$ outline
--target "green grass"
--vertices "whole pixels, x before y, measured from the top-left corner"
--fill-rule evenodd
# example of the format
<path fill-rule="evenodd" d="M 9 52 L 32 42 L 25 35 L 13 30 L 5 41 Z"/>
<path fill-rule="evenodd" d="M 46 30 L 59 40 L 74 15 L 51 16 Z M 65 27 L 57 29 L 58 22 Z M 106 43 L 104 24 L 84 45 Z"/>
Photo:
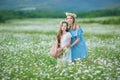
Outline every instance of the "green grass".
<path fill-rule="evenodd" d="M 55 31 L 51 31 L 47 32 L 43 31 L 23 31 L 11 30 L 0 30 L 0 33 L 4 33 L 2 32 L 7 33 L 16 33 L 21 34 L 19 33 L 30 34 L 40 34 L 53 35 L 57 34 L 57 32 Z"/>
<path fill-rule="evenodd" d="M 84 19 L 77 21 L 80 23 L 91 23 L 89 24 L 93 23 L 106 24 L 112 24 L 116 25 L 120 24 L 120 16 L 116 16 L 118 17 L 108 17 L 104 18 L 106 17 L 100 18 L 96 18 Z"/>
<path fill-rule="evenodd" d="M 120 45 L 119 40 L 120 42 L 119 29 L 120 31 L 119 25 L 110 25 L 90 24 L 81 24 L 84 34 L 83 34 L 86 41 L 87 46 L 88 50 L 88 56 L 84 59 L 80 61 L 78 60 L 74 63 L 66 65 L 58 66 L 57 64 L 57 60 L 53 58 L 47 54 L 55 40 L 56 34 L 58 28 L 59 20 L 61 19 L 44 19 L 44 21 L 39 19 L 26 19 L 24 24 L 26 24 L 25 28 L 23 27 L 24 25 L 20 23 L 25 21 L 23 20 L 17 20 L 19 21 L 14 20 L 10 21 L 10 23 L 1 24 L 0 27 L 0 79 L 7 80 L 12 80 L 16 79 L 21 80 L 50 80 L 118 80 L 120 77 Z M 30 21 L 34 21 L 37 23 L 33 23 L 29 24 L 26 22 L 32 22 Z M 35 25 L 40 24 L 41 24 L 40 28 L 39 28 Z M 14 25 L 19 23 L 19 26 Z M 50 28 L 51 29 L 46 30 L 46 28 Z M 48 23 L 45 22 L 48 20 Z M 34 25 L 34 27 L 30 27 Z"/>

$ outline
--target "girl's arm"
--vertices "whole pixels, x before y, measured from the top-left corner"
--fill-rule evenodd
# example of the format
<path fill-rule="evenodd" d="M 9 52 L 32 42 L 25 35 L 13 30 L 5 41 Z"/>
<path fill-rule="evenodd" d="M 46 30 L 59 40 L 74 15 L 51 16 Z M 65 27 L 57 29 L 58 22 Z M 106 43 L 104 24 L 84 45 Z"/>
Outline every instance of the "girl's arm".
<path fill-rule="evenodd" d="M 63 49 L 67 47 L 68 48 L 70 46 L 71 38 L 68 38 L 67 41 L 66 45 L 61 48 Z"/>
<path fill-rule="evenodd" d="M 67 39 L 67 45 L 66 43 L 65 47 L 69 48 L 71 40 L 71 37 Z"/>
<path fill-rule="evenodd" d="M 54 57 L 58 56 L 57 55 L 57 53 L 58 51 L 57 52 L 58 47 L 58 43 L 56 39 L 55 48 Z"/>
<path fill-rule="evenodd" d="M 68 38 L 67 41 L 66 45 L 61 48 L 56 49 L 59 51 L 63 51 L 62 50 L 67 47 L 68 48 L 69 48 L 71 40 L 71 38 Z"/>

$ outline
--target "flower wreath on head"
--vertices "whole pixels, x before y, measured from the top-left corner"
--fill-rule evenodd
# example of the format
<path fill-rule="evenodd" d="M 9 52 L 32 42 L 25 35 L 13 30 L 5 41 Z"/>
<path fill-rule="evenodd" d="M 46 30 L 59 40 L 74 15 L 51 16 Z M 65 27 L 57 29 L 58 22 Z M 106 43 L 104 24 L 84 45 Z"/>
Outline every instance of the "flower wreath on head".
<path fill-rule="evenodd" d="M 65 12 L 66 16 L 72 16 L 76 18 L 78 16 L 74 13 L 72 13 L 66 12 L 66 14 Z"/>

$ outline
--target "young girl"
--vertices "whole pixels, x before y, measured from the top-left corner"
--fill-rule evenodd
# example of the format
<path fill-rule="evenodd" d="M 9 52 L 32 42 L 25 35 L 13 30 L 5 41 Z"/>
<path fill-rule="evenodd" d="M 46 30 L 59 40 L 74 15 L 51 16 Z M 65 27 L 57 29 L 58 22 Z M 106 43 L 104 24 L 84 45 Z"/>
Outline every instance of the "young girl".
<path fill-rule="evenodd" d="M 69 49 L 68 47 L 70 46 L 71 38 L 72 37 L 70 33 L 68 31 L 68 23 L 66 21 L 62 21 L 60 25 L 59 30 L 57 35 L 57 39 L 56 43 L 57 41 L 56 45 L 57 45 L 55 49 L 55 53 L 54 56 L 57 57 L 58 63 L 59 64 L 63 64 L 72 62 L 71 61 L 70 47 Z"/>

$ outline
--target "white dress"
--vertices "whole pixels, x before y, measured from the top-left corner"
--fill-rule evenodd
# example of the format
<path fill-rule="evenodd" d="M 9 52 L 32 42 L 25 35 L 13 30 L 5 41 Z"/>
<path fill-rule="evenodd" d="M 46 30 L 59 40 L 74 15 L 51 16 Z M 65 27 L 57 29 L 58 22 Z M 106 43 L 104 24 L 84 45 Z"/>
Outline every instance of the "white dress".
<path fill-rule="evenodd" d="M 57 60 L 58 60 L 58 64 L 63 64 L 70 63 L 72 61 L 71 59 L 71 55 L 70 51 L 71 53 L 70 48 L 68 48 L 67 53 L 64 53 L 59 56 Z M 64 47 L 67 43 L 67 39 L 72 37 L 72 35 L 68 32 L 62 36 L 61 39 L 61 47 Z"/>

